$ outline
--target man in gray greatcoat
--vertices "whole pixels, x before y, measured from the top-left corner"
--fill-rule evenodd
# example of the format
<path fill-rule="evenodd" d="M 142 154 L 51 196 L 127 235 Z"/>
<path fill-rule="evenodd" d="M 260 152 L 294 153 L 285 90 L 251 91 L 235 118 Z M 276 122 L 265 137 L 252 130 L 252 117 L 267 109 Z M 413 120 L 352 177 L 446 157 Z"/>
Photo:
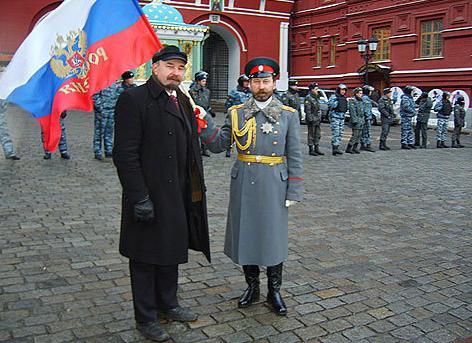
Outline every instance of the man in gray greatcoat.
<path fill-rule="evenodd" d="M 212 115 L 212 117 L 216 117 L 211 107 L 211 92 L 207 86 L 207 81 L 209 74 L 204 71 L 200 71 L 195 74 L 195 80 L 194 84 L 190 87 L 189 92 L 192 98 L 196 105 L 201 106 L 204 110 Z M 201 144 L 202 156 L 210 157 L 208 149 L 202 141 Z"/>
<path fill-rule="evenodd" d="M 325 155 L 319 149 L 319 143 L 321 135 L 321 130 L 320 126 L 321 120 L 321 112 L 320 108 L 318 91 L 319 89 L 317 83 L 313 83 L 308 86 L 310 93 L 305 97 L 304 104 L 304 109 L 306 114 L 307 132 L 308 137 L 307 138 L 309 149 L 309 155 L 317 156 L 320 155 Z"/>
<path fill-rule="evenodd" d="M 418 100 L 418 106 L 419 104 L 418 112 L 415 129 L 415 141 L 414 145 L 424 149 L 426 149 L 427 143 L 427 128 L 431 110 L 433 106 L 432 99 L 429 97 L 427 92 L 423 92 Z M 420 145 L 420 133 L 421 135 L 422 142 Z"/>
<path fill-rule="evenodd" d="M 238 157 L 231 170 L 230 197 L 226 231 L 224 252 L 233 262 L 242 265 L 248 287 L 238 301 L 238 306 L 243 309 L 259 299 L 259 266 L 267 266 L 268 286 L 267 300 L 277 315 L 286 315 L 287 308 L 280 294 L 283 262 L 288 257 L 288 206 L 302 200 L 303 189 L 302 178 L 303 162 L 300 145 L 300 130 L 298 112 L 292 108 L 284 105 L 273 96 L 275 85 L 275 77 L 279 71 L 278 63 L 268 58 L 259 57 L 249 61 L 245 68 L 245 73 L 250 79 L 250 84 L 253 97 L 244 103 L 230 108 L 225 124 L 218 130 L 211 117 L 206 114 L 207 126 L 202 129 L 201 135 L 212 152 L 216 153 L 226 151 L 234 140 L 238 153 Z"/>
<path fill-rule="evenodd" d="M 281 96 L 281 102 L 285 105 L 290 107 L 294 109 L 298 112 L 299 116 L 300 123 L 302 123 L 301 112 L 300 110 L 301 106 L 301 101 L 300 97 L 298 93 L 298 81 L 293 79 L 290 79 L 288 85 L 289 85 L 289 89 Z"/>
<path fill-rule="evenodd" d="M 383 91 L 383 96 L 379 99 L 378 106 L 379 111 L 381 114 L 381 123 L 382 127 L 381 131 L 379 147 L 380 150 L 391 150 L 386 144 L 387 139 L 390 129 L 390 127 L 394 120 L 395 116 L 392 99 L 392 92 L 391 88 L 385 88 Z"/>
<path fill-rule="evenodd" d="M 452 148 L 464 148 L 465 146 L 460 143 L 460 137 L 462 128 L 465 126 L 465 118 L 466 112 L 465 107 L 464 98 L 461 94 L 457 99 L 454 108 L 454 131 L 452 137 Z"/>
<path fill-rule="evenodd" d="M 352 135 L 350 139 L 346 149 L 346 153 L 360 153 L 358 146 L 361 141 L 362 134 L 365 123 L 365 103 L 362 96 L 363 88 L 358 87 L 353 90 L 354 96 L 348 101 L 349 114 L 350 112 L 349 125 L 352 130 Z"/>

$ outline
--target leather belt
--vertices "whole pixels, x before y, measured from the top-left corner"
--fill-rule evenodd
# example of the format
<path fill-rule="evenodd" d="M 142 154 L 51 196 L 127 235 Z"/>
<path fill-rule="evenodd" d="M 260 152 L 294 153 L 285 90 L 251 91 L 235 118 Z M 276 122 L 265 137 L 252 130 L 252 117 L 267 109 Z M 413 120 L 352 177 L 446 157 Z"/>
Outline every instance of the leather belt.
<path fill-rule="evenodd" d="M 277 164 L 281 164 L 284 162 L 284 158 L 281 156 L 268 156 L 254 155 L 250 155 L 238 154 L 238 160 L 239 160 L 243 162 L 248 162 L 266 164 L 273 165 Z"/>

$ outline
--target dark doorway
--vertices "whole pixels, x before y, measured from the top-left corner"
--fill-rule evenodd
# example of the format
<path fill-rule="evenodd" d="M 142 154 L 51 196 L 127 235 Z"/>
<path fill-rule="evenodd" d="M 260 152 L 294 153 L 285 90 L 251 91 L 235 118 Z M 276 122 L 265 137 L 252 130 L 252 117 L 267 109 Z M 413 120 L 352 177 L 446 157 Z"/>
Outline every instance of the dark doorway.
<path fill-rule="evenodd" d="M 209 73 L 208 83 L 208 87 L 211 91 L 212 95 L 212 100 L 221 100 L 226 99 L 228 92 L 228 47 L 223 38 L 214 32 L 210 32 L 210 36 L 205 40 L 203 48 L 203 69 Z"/>

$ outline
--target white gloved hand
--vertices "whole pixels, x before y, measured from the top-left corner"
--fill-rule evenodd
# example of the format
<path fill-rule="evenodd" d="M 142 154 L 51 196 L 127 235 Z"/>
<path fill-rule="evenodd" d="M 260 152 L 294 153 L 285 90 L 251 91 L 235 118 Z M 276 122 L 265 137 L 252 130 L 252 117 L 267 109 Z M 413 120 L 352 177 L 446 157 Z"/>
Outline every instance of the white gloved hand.
<path fill-rule="evenodd" d="M 285 205 L 287 208 L 297 203 L 297 201 L 290 200 L 286 200 L 285 203 Z"/>

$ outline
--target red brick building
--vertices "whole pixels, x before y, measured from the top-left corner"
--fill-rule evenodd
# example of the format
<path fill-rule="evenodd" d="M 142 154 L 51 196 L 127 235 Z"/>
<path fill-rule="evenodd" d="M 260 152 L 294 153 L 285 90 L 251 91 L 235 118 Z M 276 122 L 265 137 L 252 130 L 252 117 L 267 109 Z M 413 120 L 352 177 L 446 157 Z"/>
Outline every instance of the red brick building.
<path fill-rule="evenodd" d="M 222 98 L 234 85 L 246 62 L 253 57 L 264 55 L 278 60 L 281 66 L 281 77 L 278 88 L 285 89 L 288 76 L 294 76 L 305 85 L 315 80 L 325 88 L 333 88 L 341 81 L 352 87 L 363 83 L 364 63 L 357 49 L 357 40 L 375 35 L 379 41 L 378 53 L 368 66 L 370 83 L 380 90 L 386 86 L 413 84 L 424 90 L 438 88 L 450 90 L 461 89 L 472 95 L 472 3 L 467 0 L 164 0 L 182 13 L 185 23 L 209 25 L 210 33 L 204 44 L 202 68 L 216 77 L 210 79 L 210 87 Z M 59 5 L 62 1 L 40 0 L 4 1 L 0 4 L 0 64 L 6 64 L 28 33 L 45 14 Z M 141 0 L 144 6 L 150 0 Z"/>
<path fill-rule="evenodd" d="M 379 41 L 377 52 L 369 64 L 369 83 L 382 90 L 385 86 L 401 86 L 412 84 L 424 90 L 439 88 L 452 91 L 458 89 L 466 91 L 470 97 L 472 84 L 472 2 L 464 0 L 296 0 L 294 6 L 294 10 L 291 18 L 290 45 L 290 74 L 306 84 L 315 80 L 324 88 L 335 88 L 338 83 L 343 82 L 351 87 L 363 84 L 364 62 L 358 50 L 357 41 L 375 36 Z"/>
<path fill-rule="evenodd" d="M 210 86 L 217 98 L 225 98 L 229 90 L 236 86 L 237 77 L 241 74 L 247 61 L 256 56 L 267 56 L 279 61 L 281 67 L 280 88 L 285 90 L 288 79 L 288 43 L 290 14 L 295 0 L 166 0 L 162 2 L 176 8 L 182 15 L 185 23 L 206 25 L 210 28 L 210 33 L 206 40 L 204 45 L 202 69 L 211 73 Z M 20 44 L 38 21 L 47 13 L 58 6 L 63 1 L 45 0 L 34 0 L 8 1 L 4 0 L 0 6 L 0 21 L 2 25 L 0 32 L 0 63 L 7 64 Z M 141 0 L 140 4 L 145 5 L 153 1 Z"/>

